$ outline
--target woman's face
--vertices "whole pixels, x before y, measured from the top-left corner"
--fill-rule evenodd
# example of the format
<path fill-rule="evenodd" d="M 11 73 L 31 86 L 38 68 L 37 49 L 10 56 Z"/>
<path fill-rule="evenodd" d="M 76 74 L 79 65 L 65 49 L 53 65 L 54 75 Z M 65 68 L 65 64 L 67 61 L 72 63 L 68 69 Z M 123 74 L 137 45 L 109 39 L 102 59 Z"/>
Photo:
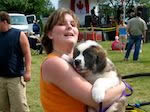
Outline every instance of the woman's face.
<path fill-rule="evenodd" d="M 79 33 L 76 22 L 74 21 L 73 17 L 69 14 L 65 14 L 64 17 L 64 21 L 61 21 L 56 24 L 52 30 L 52 31 L 49 32 L 49 38 L 53 40 L 53 44 L 55 45 L 59 45 L 60 46 L 65 47 L 65 45 L 67 45 L 72 44 L 72 45 L 76 44 L 78 37 L 78 33 Z"/>

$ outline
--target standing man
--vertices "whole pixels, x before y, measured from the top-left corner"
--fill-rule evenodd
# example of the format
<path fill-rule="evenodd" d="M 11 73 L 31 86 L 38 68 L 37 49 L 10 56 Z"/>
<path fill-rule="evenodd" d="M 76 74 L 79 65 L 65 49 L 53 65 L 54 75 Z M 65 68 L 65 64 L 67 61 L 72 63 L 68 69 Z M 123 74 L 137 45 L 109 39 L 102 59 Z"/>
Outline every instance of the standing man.
<path fill-rule="evenodd" d="M 34 20 L 33 29 L 34 34 L 37 35 L 38 35 L 39 38 L 40 36 L 40 27 L 38 23 L 38 20 Z"/>
<path fill-rule="evenodd" d="M 95 12 L 96 7 L 94 6 L 91 10 L 91 21 L 92 19 L 91 23 L 92 21 L 92 26 L 97 26 L 98 24 L 98 19 L 99 19 Z"/>
<path fill-rule="evenodd" d="M 30 81 L 31 75 L 31 56 L 30 49 L 27 37 L 26 36 L 22 31 L 10 27 L 10 18 L 7 12 L 1 11 L 0 12 L 0 112 L 29 112 L 29 108 L 27 104 L 26 93 L 26 82 Z M 24 68 L 24 64 L 25 66 L 25 71 Z"/>
<path fill-rule="evenodd" d="M 129 35 L 129 42 L 127 48 L 127 49 L 124 60 L 127 61 L 128 61 L 128 58 L 130 54 L 130 52 L 134 44 L 135 44 L 135 48 L 133 56 L 133 60 L 136 61 L 139 59 L 139 55 L 141 44 L 142 39 L 144 39 L 144 42 L 146 38 L 146 34 L 147 26 L 145 22 L 141 17 L 142 14 L 141 11 L 137 11 L 136 15 L 137 16 L 129 20 L 127 27 L 127 29 L 129 33 L 130 37 Z"/>
<path fill-rule="evenodd" d="M 96 16 L 95 11 L 95 5 L 91 10 L 91 14 L 92 16 Z"/>

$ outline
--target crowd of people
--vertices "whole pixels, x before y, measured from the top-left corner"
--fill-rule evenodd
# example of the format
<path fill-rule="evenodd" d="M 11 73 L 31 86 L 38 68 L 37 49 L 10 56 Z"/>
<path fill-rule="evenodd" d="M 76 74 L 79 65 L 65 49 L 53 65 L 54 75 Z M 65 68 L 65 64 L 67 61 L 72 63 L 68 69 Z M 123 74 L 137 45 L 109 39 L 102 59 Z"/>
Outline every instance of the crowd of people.
<path fill-rule="evenodd" d="M 40 83 L 40 97 L 42 106 L 45 112 L 86 112 L 86 104 L 96 109 L 99 107 L 99 104 L 95 102 L 92 98 L 91 93 L 92 85 L 87 81 L 78 73 L 73 69 L 73 67 L 60 57 L 64 54 L 67 54 L 72 59 L 75 46 L 77 43 L 79 31 L 79 21 L 74 12 L 69 9 L 61 8 L 53 12 L 49 17 L 45 26 L 43 36 L 41 42 L 46 51 L 47 55 L 46 59 L 42 62 L 41 66 Z M 0 11 L 0 74 L 0 111 L 5 112 L 29 112 L 29 107 L 27 103 L 26 92 L 26 82 L 30 81 L 31 77 L 31 54 L 30 47 L 27 36 L 21 31 L 10 26 L 10 18 L 7 12 L 4 11 Z M 122 20 L 118 28 L 118 36 L 121 41 L 124 45 L 127 38 L 127 31 L 128 33 L 128 40 L 129 40 L 126 53 L 124 59 L 126 61 L 128 60 L 132 46 L 135 44 L 135 49 L 133 57 L 133 60 L 136 61 L 139 59 L 139 54 L 140 46 L 142 39 L 145 39 L 147 27 L 143 19 L 140 18 L 142 12 L 137 12 L 135 17 L 129 20 L 127 26 Z M 124 83 L 120 83 L 120 84 L 113 88 L 109 89 L 106 93 L 103 103 L 103 106 L 106 107 L 110 105 L 116 99 L 120 97 L 125 87 Z M 36 34 L 39 34 L 39 29 L 36 25 L 34 28 Z"/>
<path fill-rule="evenodd" d="M 124 61 L 128 61 L 129 55 L 130 57 L 130 53 L 133 49 L 134 54 L 133 52 L 133 59 L 134 61 L 138 61 L 139 57 L 139 54 L 142 48 L 142 43 L 145 42 L 146 38 L 146 33 L 147 27 L 146 23 L 142 18 L 142 12 L 137 10 L 136 12 L 131 11 L 132 16 L 132 18 L 130 14 L 130 18 L 127 23 L 127 24 L 122 20 L 120 20 L 120 24 L 117 26 L 116 35 L 117 39 L 118 37 L 117 41 L 119 42 L 116 42 L 116 39 L 112 45 L 112 50 L 121 50 L 125 53 L 124 60 Z M 117 44 L 114 44 L 115 43 Z"/>
<path fill-rule="evenodd" d="M 128 41 L 127 49 L 124 60 L 127 61 L 128 61 L 129 56 L 132 49 L 133 45 L 135 46 L 134 50 L 133 59 L 134 61 L 138 61 L 139 57 L 139 55 L 141 47 L 141 42 L 144 41 L 145 43 L 146 38 L 146 34 L 147 26 L 145 22 L 141 17 L 142 15 L 141 11 L 137 11 L 135 17 L 134 17 L 128 21 L 127 29 L 129 34 Z"/>
<path fill-rule="evenodd" d="M 130 52 L 133 51 L 133 60 L 136 61 L 139 59 L 139 54 L 141 50 L 142 52 L 142 43 L 145 42 L 146 38 L 146 33 L 147 27 L 146 23 L 142 17 L 142 13 L 141 8 L 137 7 L 136 9 L 134 6 L 131 6 L 129 10 L 127 12 L 128 20 L 125 20 L 125 18 L 123 18 L 123 7 L 121 6 L 119 6 L 117 12 L 117 16 L 115 24 L 116 28 L 116 34 L 115 41 L 111 44 L 112 50 L 119 50 L 125 53 L 124 60 L 124 61 L 128 61 L 129 55 L 130 57 Z M 93 27 L 94 25 L 95 27 L 99 20 L 94 18 L 98 18 L 95 13 L 95 6 L 94 6 L 91 11 L 92 23 Z"/>

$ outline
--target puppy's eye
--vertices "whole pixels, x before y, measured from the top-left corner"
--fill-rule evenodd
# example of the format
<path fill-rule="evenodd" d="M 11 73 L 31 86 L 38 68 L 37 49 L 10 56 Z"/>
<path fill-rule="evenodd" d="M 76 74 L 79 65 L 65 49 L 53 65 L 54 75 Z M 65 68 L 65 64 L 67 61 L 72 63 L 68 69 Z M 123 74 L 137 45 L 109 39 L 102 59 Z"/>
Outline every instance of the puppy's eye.
<path fill-rule="evenodd" d="M 89 52 L 83 52 L 83 56 L 87 58 L 88 59 L 92 59 L 93 57 L 93 55 Z"/>

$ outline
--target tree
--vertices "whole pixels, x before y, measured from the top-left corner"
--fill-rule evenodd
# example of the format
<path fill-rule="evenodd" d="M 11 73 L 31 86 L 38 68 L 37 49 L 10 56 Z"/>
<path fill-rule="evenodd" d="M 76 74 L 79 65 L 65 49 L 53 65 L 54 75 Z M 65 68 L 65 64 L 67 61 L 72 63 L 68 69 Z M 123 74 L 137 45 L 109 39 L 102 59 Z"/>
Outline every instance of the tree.
<path fill-rule="evenodd" d="M 3 10 L 9 12 L 18 12 L 26 14 L 33 14 L 38 15 L 38 16 L 49 12 L 50 11 L 56 10 L 55 9 L 52 5 L 51 1 L 49 0 L 0 0 L 0 10 Z"/>
<path fill-rule="evenodd" d="M 119 6 L 123 5 L 123 3 L 122 5 L 123 1 L 125 1 L 126 5 L 125 7 L 127 12 L 130 8 L 130 7 L 140 5 L 144 7 L 150 8 L 150 1 L 149 0 L 99 0 L 100 7 L 101 6 L 107 5 L 107 7 L 106 9 L 107 9 L 107 14 L 108 14 L 112 13 L 112 10 L 114 15 L 116 15 L 116 12 Z M 107 8 L 110 8 L 108 10 Z"/>
<path fill-rule="evenodd" d="M 139 0 L 140 4 L 145 5 L 145 6 L 150 8 L 150 1 L 148 0 L 140 0 L 140 2 Z"/>
<path fill-rule="evenodd" d="M 21 12 L 22 13 L 23 11 L 24 13 L 27 8 L 28 0 L 0 0 L 0 10 L 2 10 L 10 12 Z"/>
<path fill-rule="evenodd" d="M 50 0 L 47 0 L 45 3 L 45 7 L 48 7 L 45 9 L 43 9 L 42 14 L 44 17 L 48 17 L 50 13 L 52 13 L 55 9 Z"/>
<path fill-rule="evenodd" d="M 53 10 L 52 11 L 56 9 L 52 6 L 52 4 L 50 0 L 28 0 L 28 6 L 26 12 L 27 14 L 28 12 L 28 14 L 32 12 L 33 13 L 37 15 L 41 15 L 42 13 L 42 15 L 46 13 L 44 12 L 48 12 L 49 10 Z"/>

